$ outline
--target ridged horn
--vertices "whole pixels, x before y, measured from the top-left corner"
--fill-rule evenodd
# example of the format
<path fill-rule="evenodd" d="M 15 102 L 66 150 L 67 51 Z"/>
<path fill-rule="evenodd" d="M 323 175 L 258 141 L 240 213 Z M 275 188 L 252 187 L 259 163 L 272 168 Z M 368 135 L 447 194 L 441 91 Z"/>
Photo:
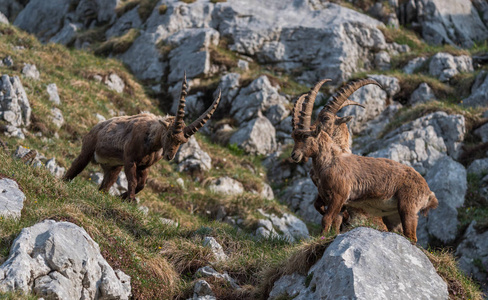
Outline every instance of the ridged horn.
<path fill-rule="evenodd" d="M 300 112 L 298 127 L 303 130 L 310 130 L 311 120 L 313 110 L 313 106 L 317 95 L 322 85 L 327 82 L 331 81 L 331 79 L 323 79 L 314 85 L 314 86 L 310 91 L 304 101 L 302 105 L 302 108 Z"/>
<path fill-rule="evenodd" d="M 341 89 L 326 106 L 322 109 L 331 113 L 335 114 L 342 108 L 348 105 L 358 105 L 364 107 L 364 106 L 356 102 L 349 100 L 348 97 L 352 95 L 355 91 L 364 86 L 370 84 L 374 84 L 382 88 L 383 88 L 378 82 L 372 79 L 363 79 L 350 83 Z"/>
<path fill-rule="evenodd" d="M 295 130 L 297 125 L 299 124 L 299 116 L 302 106 L 303 102 L 308 94 L 306 93 L 299 96 L 299 97 L 296 101 L 293 108 L 292 113 L 292 130 Z"/>
<path fill-rule="evenodd" d="M 185 108 L 186 104 L 185 105 L 186 100 L 185 97 L 188 93 L 188 89 L 186 77 L 186 72 L 185 72 L 181 90 L 179 103 L 175 121 L 174 120 L 173 134 L 177 134 L 183 131 L 184 125 Z"/>
<path fill-rule="evenodd" d="M 210 107 L 197 119 L 188 126 L 184 128 L 184 134 L 187 139 L 191 136 L 204 126 L 205 124 L 211 117 L 215 111 L 220 101 L 221 97 L 221 92 L 219 89 L 219 92 L 218 96 L 214 101 Z"/>

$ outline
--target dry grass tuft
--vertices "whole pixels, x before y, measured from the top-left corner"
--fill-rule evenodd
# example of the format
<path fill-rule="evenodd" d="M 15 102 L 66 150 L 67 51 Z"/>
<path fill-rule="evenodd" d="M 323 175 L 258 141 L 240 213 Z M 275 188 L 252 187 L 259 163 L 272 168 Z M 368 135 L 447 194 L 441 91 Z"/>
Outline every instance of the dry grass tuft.
<path fill-rule="evenodd" d="M 119 37 L 114 37 L 109 40 L 104 42 L 94 49 L 94 53 L 97 55 L 107 56 L 110 54 L 120 54 L 126 52 L 137 38 L 140 34 L 139 30 L 133 28 L 123 35 Z"/>
<path fill-rule="evenodd" d="M 263 281 L 257 291 L 257 295 L 260 295 L 261 299 L 266 299 L 270 292 L 273 286 L 275 281 L 285 275 L 290 275 L 296 272 L 302 275 L 307 275 L 309 269 L 320 259 L 327 248 L 334 240 L 335 236 L 329 236 L 331 237 L 317 239 L 313 241 L 304 243 L 297 247 L 296 249 L 289 259 L 265 271 L 262 277 Z"/>
<path fill-rule="evenodd" d="M 431 261 L 437 272 L 444 280 L 448 284 L 449 298 L 452 299 L 464 299 L 481 300 L 483 299 L 483 295 L 478 286 L 470 279 L 460 271 L 452 254 L 446 250 L 436 251 L 429 251 L 421 248 L 421 249 Z"/>

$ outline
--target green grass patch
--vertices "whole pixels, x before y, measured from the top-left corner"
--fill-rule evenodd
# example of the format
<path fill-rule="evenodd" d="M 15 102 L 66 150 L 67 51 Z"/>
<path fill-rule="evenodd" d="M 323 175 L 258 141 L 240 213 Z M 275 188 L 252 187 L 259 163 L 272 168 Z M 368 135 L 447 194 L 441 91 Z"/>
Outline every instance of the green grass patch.
<path fill-rule="evenodd" d="M 109 40 L 104 42 L 95 48 L 93 52 L 97 55 L 107 56 L 111 54 L 120 54 L 126 52 L 137 38 L 140 34 L 139 30 L 133 28 L 123 35 L 119 37 L 114 37 Z"/>

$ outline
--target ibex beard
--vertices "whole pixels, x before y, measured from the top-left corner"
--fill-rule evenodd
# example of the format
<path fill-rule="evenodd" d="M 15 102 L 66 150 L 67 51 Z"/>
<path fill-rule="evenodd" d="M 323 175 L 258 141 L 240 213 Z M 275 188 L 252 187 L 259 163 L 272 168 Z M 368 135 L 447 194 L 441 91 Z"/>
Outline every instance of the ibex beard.
<path fill-rule="evenodd" d="M 315 97 L 322 84 L 329 80 L 323 80 L 315 85 L 307 97 L 302 101 L 299 115 L 294 113 L 293 130 L 292 136 L 295 141 L 295 145 L 291 156 L 294 161 L 298 162 L 305 158 L 311 157 L 313 162 L 312 177 L 318 188 L 319 197 L 324 204 L 323 208 L 316 204 L 317 209 L 323 209 L 322 227 L 325 234 L 329 231 L 332 224 L 336 224 L 340 213 L 343 207 L 360 209 L 372 216 L 381 217 L 389 230 L 402 230 L 407 237 L 416 242 L 416 230 L 419 211 L 426 214 L 429 209 L 437 207 L 438 202 L 434 194 L 429 188 L 424 178 L 412 168 L 389 159 L 364 157 L 345 152 L 333 139 L 339 127 L 348 122 L 352 117 L 340 117 L 336 115 L 339 110 L 347 105 L 359 105 L 347 99 L 358 88 L 367 84 L 375 84 L 380 86 L 375 80 L 367 79 L 350 84 L 341 90 L 321 111 L 314 126 L 311 125 L 311 118 Z"/>
<path fill-rule="evenodd" d="M 63 179 L 68 181 L 74 178 L 91 162 L 100 164 L 104 172 L 104 177 L 99 189 L 107 193 L 115 181 L 123 168 L 128 182 L 127 191 L 120 197 L 134 201 L 135 195 L 144 188 L 150 167 L 163 158 L 169 161 L 173 159 L 181 144 L 186 143 L 191 136 L 206 124 L 216 109 L 220 101 L 220 93 L 211 106 L 196 120 L 187 127 L 184 122 L 185 108 L 185 97 L 187 93 L 187 84 L 185 75 L 182 88 L 176 117 L 170 116 L 163 117 L 150 114 L 140 114 L 132 116 L 115 117 L 95 125 L 89 133 L 82 139 L 82 149 L 80 154 L 73 162 Z"/>

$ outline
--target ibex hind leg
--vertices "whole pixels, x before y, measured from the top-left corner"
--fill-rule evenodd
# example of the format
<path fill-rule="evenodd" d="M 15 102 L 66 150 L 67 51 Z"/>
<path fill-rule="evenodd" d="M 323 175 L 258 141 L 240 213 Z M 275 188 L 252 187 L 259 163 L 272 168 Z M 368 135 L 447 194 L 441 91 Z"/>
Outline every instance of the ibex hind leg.
<path fill-rule="evenodd" d="M 400 216 L 404 235 L 415 243 L 417 242 L 416 231 L 418 221 L 418 217 L 417 215 L 418 211 L 415 211 L 415 207 L 408 207 L 411 206 L 416 202 L 412 200 L 414 199 L 409 199 L 410 201 L 403 199 L 405 201 L 399 201 L 398 207 L 398 211 Z"/>
<path fill-rule="evenodd" d="M 80 173 L 82 172 L 84 168 L 88 165 L 93 158 L 94 157 L 95 149 L 88 148 L 86 147 L 82 147 L 82 150 L 78 157 L 74 160 L 71 166 L 66 173 L 63 178 L 63 180 L 68 181 L 72 180 L 74 178 Z"/>
<path fill-rule="evenodd" d="M 102 165 L 102 168 L 104 172 L 104 176 L 103 180 L 99 189 L 101 191 L 108 192 L 110 188 L 116 181 L 120 172 L 121 172 L 123 166 L 112 166 Z"/>

